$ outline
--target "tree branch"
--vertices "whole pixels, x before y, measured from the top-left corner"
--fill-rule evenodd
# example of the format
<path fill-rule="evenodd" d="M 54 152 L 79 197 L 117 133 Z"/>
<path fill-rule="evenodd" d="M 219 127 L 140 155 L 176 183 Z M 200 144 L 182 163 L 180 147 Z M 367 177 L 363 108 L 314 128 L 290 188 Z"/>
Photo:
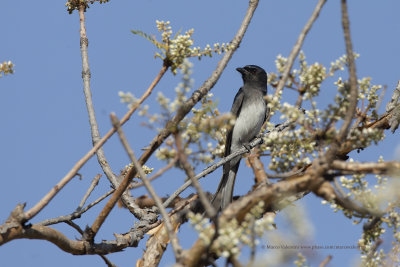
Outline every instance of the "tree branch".
<path fill-rule="evenodd" d="M 214 218 L 217 214 L 216 210 L 214 208 L 211 203 L 209 198 L 206 195 L 197 179 L 195 179 L 195 174 L 193 170 L 193 168 L 187 160 L 186 154 L 185 153 L 182 147 L 182 140 L 179 132 L 174 135 L 175 137 L 175 142 L 176 144 L 179 161 L 187 176 L 188 176 L 196 190 L 199 196 L 199 198 L 205 210 L 206 214 L 208 218 Z"/>
<path fill-rule="evenodd" d="M 55 224 L 62 222 L 65 222 L 73 220 L 81 217 L 81 215 L 100 202 L 110 195 L 116 190 L 112 189 L 94 201 L 84 208 L 82 209 L 77 210 L 71 214 L 63 216 L 60 216 L 52 219 L 48 219 L 43 221 L 39 223 L 36 224 L 38 225 L 46 225 L 44 226 Z"/>
<path fill-rule="evenodd" d="M 349 162 L 336 160 L 332 162 L 331 167 L 336 170 L 345 171 L 352 173 L 370 173 L 382 175 L 399 176 L 400 166 L 400 162 L 395 161 L 381 162 Z"/>
<path fill-rule="evenodd" d="M 175 256 L 177 263 L 180 257 L 181 249 L 174 231 L 174 228 L 166 211 L 160 198 L 156 193 L 154 189 L 148 180 L 145 173 L 142 168 L 139 162 L 136 158 L 133 151 L 130 147 L 128 143 L 117 118 L 111 115 L 114 127 L 116 127 L 120 138 L 122 143 L 130 158 L 134 166 L 131 170 L 136 169 L 140 176 L 140 178 L 144 184 L 144 185 L 151 196 L 154 200 L 164 220 L 165 226 L 169 237 L 171 241 L 171 243 Z M 131 176 L 130 178 L 129 173 L 125 176 L 124 180 L 121 184 L 126 180 L 130 182 L 132 178 Z M 115 199 L 115 202 L 111 203 L 114 205 L 118 199 Z M 126 184 L 125 190 L 128 184 Z"/>
<path fill-rule="evenodd" d="M 354 116 L 357 107 L 358 89 L 356 72 L 356 68 L 354 59 L 354 55 L 352 47 L 352 43 L 351 39 L 348 13 L 346 0 L 341 0 L 342 16 L 342 26 L 343 28 L 346 47 L 346 51 L 349 67 L 349 79 L 350 91 L 349 106 L 346 113 L 343 124 L 337 136 L 338 142 L 343 142 L 347 136 L 350 128 L 350 125 Z"/>
<path fill-rule="evenodd" d="M 136 266 L 144 267 L 145 266 L 158 266 L 170 240 L 166 229 L 162 223 L 159 227 L 155 228 L 148 233 L 150 236 L 146 244 L 146 248 L 141 259 L 137 261 Z M 169 216 L 174 228 L 178 229 L 180 225 L 186 221 L 186 215 L 188 211 L 196 212 L 196 210 L 199 205 L 199 200 L 197 195 L 193 195 L 187 199 L 181 199 L 177 204 L 177 208 L 171 212 L 170 212 Z"/>
<path fill-rule="evenodd" d="M 100 179 L 102 175 L 101 174 L 97 174 L 99 175 L 96 175 L 92 181 L 92 182 L 86 193 L 82 199 L 77 209 L 77 211 L 80 211 L 84 205 L 86 201 L 96 186 L 97 186 Z"/>

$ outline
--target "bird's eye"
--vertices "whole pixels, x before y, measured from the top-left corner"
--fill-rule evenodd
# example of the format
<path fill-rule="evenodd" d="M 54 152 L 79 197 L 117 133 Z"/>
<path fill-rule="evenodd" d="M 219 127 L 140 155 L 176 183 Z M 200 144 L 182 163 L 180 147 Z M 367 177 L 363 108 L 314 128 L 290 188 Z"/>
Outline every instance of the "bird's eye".
<path fill-rule="evenodd" d="M 251 73 L 253 74 L 257 71 L 256 70 L 255 68 L 248 67 L 244 68 Z"/>

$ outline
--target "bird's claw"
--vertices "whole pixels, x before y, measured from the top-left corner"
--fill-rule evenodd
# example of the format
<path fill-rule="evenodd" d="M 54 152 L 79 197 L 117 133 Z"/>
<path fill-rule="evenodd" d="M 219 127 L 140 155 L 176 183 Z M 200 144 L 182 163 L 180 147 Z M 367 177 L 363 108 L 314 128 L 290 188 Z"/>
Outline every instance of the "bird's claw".
<path fill-rule="evenodd" d="M 246 143 L 242 145 L 248 150 L 246 151 L 250 152 L 251 151 L 251 147 L 249 143 Z"/>

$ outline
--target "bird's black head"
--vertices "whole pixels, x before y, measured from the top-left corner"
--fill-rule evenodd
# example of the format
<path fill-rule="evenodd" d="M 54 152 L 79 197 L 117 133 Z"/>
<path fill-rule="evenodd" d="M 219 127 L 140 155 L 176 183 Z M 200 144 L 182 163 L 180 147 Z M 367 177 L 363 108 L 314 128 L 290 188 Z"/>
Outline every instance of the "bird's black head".
<path fill-rule="evenodd" d="M 242 68 L 237 68 L 236 70 L 241 73 L 244 84 L 253 84 L 264 87 L 266 88 L 267 84 L 267 74 L 264 69 L 258 66 L 254 65 L 248 65 Z"/>

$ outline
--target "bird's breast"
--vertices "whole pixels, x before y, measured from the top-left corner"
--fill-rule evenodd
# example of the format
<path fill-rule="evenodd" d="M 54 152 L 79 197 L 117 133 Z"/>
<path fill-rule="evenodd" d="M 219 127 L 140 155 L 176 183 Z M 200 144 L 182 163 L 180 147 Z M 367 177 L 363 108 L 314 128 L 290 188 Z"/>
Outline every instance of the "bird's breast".
<path fill-rule="evenodd" d="M 231 150 L 233 151 L 240 148 L 243 144 L 251 141 L 259 132 L 264 122 L 264 119 L 266 115 L 266 105 L 263 98 L 251 101 L 245 101 L 243 104 L 239 115 L 234 126 L 232 136 L 232 143 Z"/>

